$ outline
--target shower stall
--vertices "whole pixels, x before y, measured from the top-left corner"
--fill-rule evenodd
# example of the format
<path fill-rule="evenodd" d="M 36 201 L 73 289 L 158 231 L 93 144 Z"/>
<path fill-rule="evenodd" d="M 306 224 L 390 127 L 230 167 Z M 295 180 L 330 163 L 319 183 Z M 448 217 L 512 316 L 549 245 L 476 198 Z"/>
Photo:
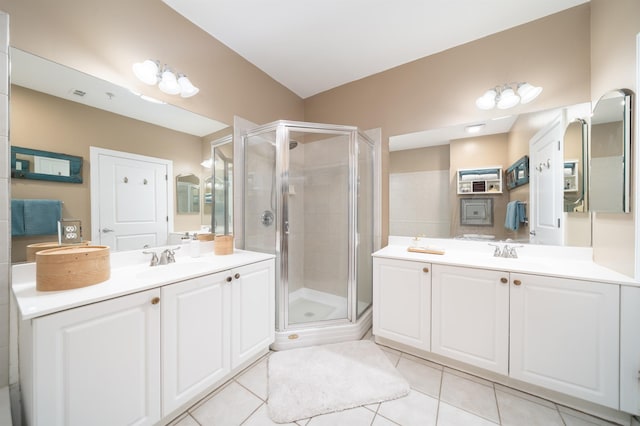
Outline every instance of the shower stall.
<path fill-rule="evenodd" d="M 375 143 L 356 127 L 285 121 L 278 121 L 243 132 L 240 147 L 243 160 L 239 177 L 243 185 L 240 213 L 237 223 L 242 224 L 240 235 L 236 226 L 237 247 L 248 250 L 271 253 L 276 256 L 276 338 L 272 348 L 277 350 L 360 338 L 370 328 L 372 296 L 372 253 L 376 248 L 377 157 Z"/>

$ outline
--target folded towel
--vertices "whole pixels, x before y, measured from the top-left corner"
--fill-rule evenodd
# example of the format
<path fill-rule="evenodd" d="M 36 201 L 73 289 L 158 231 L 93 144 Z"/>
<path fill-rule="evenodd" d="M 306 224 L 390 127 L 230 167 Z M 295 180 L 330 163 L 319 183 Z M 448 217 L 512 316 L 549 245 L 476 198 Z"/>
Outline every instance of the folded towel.
<path fill-rule="evenodd" d="M 518 224 L 527 222 L 526 210 L 525 206 L 526 207 L 525 203 L 521 202 L 517 202 L 516 209 L 516 219 Z"/>
<path fill-rule="evenodd" d="M 61 218 L 62 208 L 62 202 L 58 200 L 34 199 L 24 199 L 24 225 L 25 231 L 24 235 L 48 235 L 57 234 L 58 230 L 58 222 Z"/>
<path fill-rule="evenodd" d="M 11 235 L 15 237 L 16 236 L 25 236 L 24 211 L 24 200 L 18 199 L 11 199 Z"/>

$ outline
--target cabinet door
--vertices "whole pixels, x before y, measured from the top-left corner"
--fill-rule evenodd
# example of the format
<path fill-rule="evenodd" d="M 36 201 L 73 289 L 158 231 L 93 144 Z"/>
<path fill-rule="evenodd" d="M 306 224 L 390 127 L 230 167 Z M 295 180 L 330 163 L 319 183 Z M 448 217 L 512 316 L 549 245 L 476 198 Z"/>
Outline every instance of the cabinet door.
<path fill-rule="evenodd" d="M 437 265 L 433 265 L 432 290 L 432 351 L 436 353 L 506 375 L 508 371 L 509 311 L 509 273 L 498 271 Z"/>
<path fill-rule="evenodd" d="M 230 336 L 229 332 L 230 310 L 230 284 L 225 280 L 232 275 L 230 271 L 202 277 L 166 286 L 162 290 L 162 314 L 163 336 L 162 344 L 163 364 L 163 415 L 167 415 L 200 393 L 213 385 L 230 371 Z"/>
<path fill-rule="evenodd" d="M 618 408 L 619 352 L 619 286 L 583 281 L 522 274 L 511 274 L 511 309 L 510 376 L 522 380 L 613 408 Z"/>
<path fill-rule="evenodd" d="M 430 316 L 431 294 L 431 279 L 430 264 L 416 262 L 379 258 L 374 258 L 373 291 L 373 335 L 382 337 L 426 351 L 430 350 Z"/>
<path fill-rule="evenodd" d="M 141 425 L 154 424 L 160 420 L 160 305 L 157 298 L 161 290 L 155 289 L 54 314 L 34 320 L 34 373 L 35 411 L 32 425 Z"/>
<path fill-rule="evenodd" d="M 269 260 L 234 269 L 231 274 L 233 279 L 231 283 L 232 295 L 232 306 L 231 363 L 233 369 L 237 367 L 255 355 L 266 349 L 275 339 L 275 284 L 274 261 Z"/>

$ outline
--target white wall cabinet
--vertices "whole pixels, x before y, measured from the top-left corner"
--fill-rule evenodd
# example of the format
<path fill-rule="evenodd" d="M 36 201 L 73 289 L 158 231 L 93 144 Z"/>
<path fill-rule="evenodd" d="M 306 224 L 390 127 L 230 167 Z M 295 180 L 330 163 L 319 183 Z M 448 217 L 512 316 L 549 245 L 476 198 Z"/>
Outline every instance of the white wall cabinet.
<path fill-rule="evenodd" d="M 163 407 L 163 415 L 167 415 L 217 383 L 234 369 L 241 366 L 263 351 L 273 342 L 275 329 L 275 289 L 273 261 L 265 261 L 162 287 Z"/>
<path fill-rule="evenodd" d="M 509 276 L 508 272 L 447 266 L 433 264 L 432 269 L 432 352 L 503 374 L 508 375 L 509 309 Z"/>
<path fill-rule="evenodd" d="M 266 260 L 224 271 L 24 321 L 21 325 L 21 382 L 27 425 L 152 425 L 189 404 L 267 351 L 274 338 L 275 281 L 273 260 Z"/>
<path fill-rule="evenodd" d="M 22 388 L 27 424 L 36 425 L 84 426 L 89 425 L 151 425 L 161 420 L 160 395 L 161 376 L 160 357 L 160 289 L 154 289 L 34 319 L 31 327 L 24 327 L 21 334 L 23 341 L 21 356 L 27 364 L 21 362 Z M 29 348 L 34 356 L 29 357 Z"/>
<path fill-rule="evenodd" d="M 620 364 L 620 285 L 527 274 L 444 265 L 374 257 L 374 335 L 460 361 L 529 383 L 609 407 L 635 413 L 640 405 L 636 397 L 640 394 L 638 382 L 638 360 L 632 356 L 623 356 Z M 631 354 L 640 354 L 640 347 L 636 339 L 637 318 L 635 301 L 640 300 L 640 291 L 629 291 L 622 309 L 627 308 L 622 318 L 622 342 Z M 422 266 L 430 268 L 431 274 L 420 275 Z M 431 342 L 429 350 L 429 316 L 431 316 Z M 431 281 L 431 302 L 428 297 L 429 277 Z M 621 399 L 619 383 L 625 393 Z"/>
<path fill-rule="evenodd" d="M 424 350 L 430 350 L 431 287 L 431 265 L 426 263 L 380 258 L 374 258 L 373 265 L 374 270 L 373 281 L 373 334 Z"/>
<path fill-rule="evenodd" d="M 618 390 L 619 372 L 619 286 L 576 280 L 511 273 L 511 317 L 510 376 L 528 382 L 617 409 L 619 402 Z"/>

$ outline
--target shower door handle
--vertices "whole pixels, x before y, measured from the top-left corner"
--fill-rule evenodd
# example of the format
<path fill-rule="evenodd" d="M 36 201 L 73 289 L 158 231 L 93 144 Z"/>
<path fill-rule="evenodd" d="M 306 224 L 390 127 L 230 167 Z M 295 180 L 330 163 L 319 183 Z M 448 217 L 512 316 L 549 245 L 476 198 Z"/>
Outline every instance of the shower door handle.
<path fill-rule="evenodd" d="M 285 221 L 284 226 L 284 233 L 285 235 L 289 235 L 289 222 L 287 221 Z"/>

